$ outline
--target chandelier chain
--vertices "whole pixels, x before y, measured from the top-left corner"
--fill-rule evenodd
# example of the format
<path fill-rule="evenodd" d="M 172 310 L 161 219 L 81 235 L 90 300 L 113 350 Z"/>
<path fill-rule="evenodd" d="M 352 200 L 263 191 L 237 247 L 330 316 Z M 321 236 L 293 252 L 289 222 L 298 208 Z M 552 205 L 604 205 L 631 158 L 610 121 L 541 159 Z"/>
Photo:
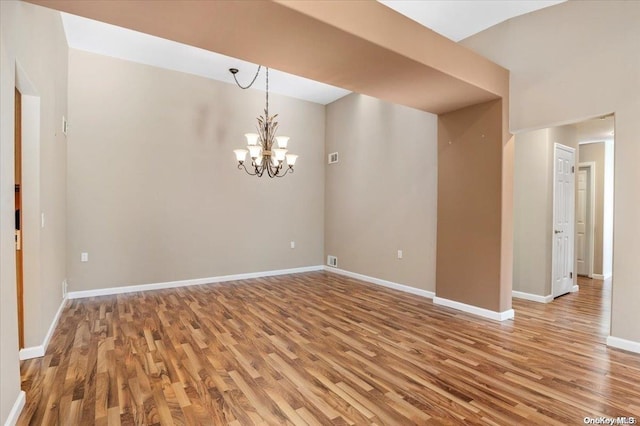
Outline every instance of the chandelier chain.
<path fill-rule="evenodd" d="M 255 75 L 251 81 L 247 86 L 242 86 L 237 79 L 236 75 L 237 71 L 238 70 L 236 68 L 234 73 L 232 70 L 232 74 L 235 81 L 238 86 L 242 89 L 247 89 L 251 87 L 255 82 L 258 76 L 262 66 L 260 65 L 259 65 Z"/>

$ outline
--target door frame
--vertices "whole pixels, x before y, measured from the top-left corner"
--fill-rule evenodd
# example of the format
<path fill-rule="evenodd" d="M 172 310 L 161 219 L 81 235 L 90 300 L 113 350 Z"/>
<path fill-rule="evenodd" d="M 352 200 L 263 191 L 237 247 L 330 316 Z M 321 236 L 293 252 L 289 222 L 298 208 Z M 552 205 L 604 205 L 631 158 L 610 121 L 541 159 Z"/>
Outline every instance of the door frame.
<path fill-rule="evenodd" d="M 559 149 L 569 152 L 573 157 L 573 165 L 574 183 L 571 196 L 573 201 L 569 204 L 572 206 L 572 220 L 569 222 L 572 224 L 573 230 L 569 239 L 571 246 L 571 255 L 572 263 L 570 268 L 571 272 L 572 283 L 576 280 L 575 267 L 576 260 L 575 253 L 575 238 L 576 240 L 575 223 L 576 181 L 575 177 L 576 157 L 577 150 L 575 148 L 558 143 L 553 143 L 553 164 L 552 187 L 552 214 L 551 237 L 552 245 L 551 280 L 551 293 L 554 298 L 559 296 L 555 290 L 555 281 L 556 269 L 555 271 L 556 246 L 554 237 L 555 233 L 556 213 L 556 180 L 558 153 Z M 578 285 L 572 284 L 572 286 L 570 292 L 578 291 Z"/>
<path fill-rule="evenodd" d="M 21 111 L 22 173 L 21 192 L 22 199 L 21 220 L 21 228 L 28 231 L 25 235 L 22 231 L 23 289 L 24 348 L 19 351 L 19 359 L 28 359 L 33 338 L 29 331 L 31 322 L 37 321 L 37 313 L 42 307 L 41 292 L 41 258 L 40 253 L 42 229 L 45 225 L 42 221 L 40 169 L 41 149 L 41 97 L 35 85 L 16 59 L 15 68 L 15 87 L 21 94 Z"/>
<path fill-rule="evenodd" d="M 593 279 L 594 272 L 595 240 L 595 203 L 596 187 L 595 189 L 596 181 L 596 163 L 592 161 L 588 162 L 582 162 L 578 163 L 578 170 L 585 168 L 589 169 L 589 180 L 587 184 L 589 194 L 588 198 L 589 202 L 587 206 L 590 221 L 589 226 L 589 243 L 588 248 L 589 266 L 588 277 Z"/>
<path fill-rule="evenodd" d="M 25 348 L 24 314 L 24 255 L 23 235 L 24 222 L 22 216 L 23 208 L 22 193 L 23 195 L 22 174 L 22 95 L 19 89 L 15 86 L 14 107 L 14 196 L 15 202 L 14 206 L 15 212 L 15 240 L 16 272 L 17 311 L 18 321 L 18 345 L 19 349 Z"/>

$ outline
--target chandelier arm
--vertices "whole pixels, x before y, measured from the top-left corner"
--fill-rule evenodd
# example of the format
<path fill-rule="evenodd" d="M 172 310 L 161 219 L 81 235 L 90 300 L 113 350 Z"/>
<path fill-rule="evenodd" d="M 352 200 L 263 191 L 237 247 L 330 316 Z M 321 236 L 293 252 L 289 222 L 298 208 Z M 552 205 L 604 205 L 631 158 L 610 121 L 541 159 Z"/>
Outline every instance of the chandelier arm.
<path fill-rule="evenodd" d="M 278 174 L 274 177 L 277 177 L 281 178 L 285 176 L 286 174 L 290 172 L 293 173 L 293 169 L 292 168 L 288 168 L 283 172 L 285 173 L 280 174 Z"/>
<path fill-rule="evenodd" d="M 252 173 L 249 171 L 244 163 L 244 162 L 238 164 L 238 169 L 244 169 L 247 174 L 254 176 L 256 175 L 256 173 Z"/>
<path fill-rule="evenodd" d="M 272 165 L 272 177 L 279 177 L 278 172 L 279 174 L 280 168 L 278 166 L 274 167 Z"/>
<path fill-rule="evenodd" d="M 251 82 L 246 86 L 242 86 L 238 81 L 236 75 L 239 71 L 237 69 L 233 68 L 229 70 L 232 73 L 234 80 L 238 86 L 242 89 L 247 89 L 251 87 L 255 82 L 258 76 L 261 69 L 261 65 L 259 65 L 255 75 Z"/>

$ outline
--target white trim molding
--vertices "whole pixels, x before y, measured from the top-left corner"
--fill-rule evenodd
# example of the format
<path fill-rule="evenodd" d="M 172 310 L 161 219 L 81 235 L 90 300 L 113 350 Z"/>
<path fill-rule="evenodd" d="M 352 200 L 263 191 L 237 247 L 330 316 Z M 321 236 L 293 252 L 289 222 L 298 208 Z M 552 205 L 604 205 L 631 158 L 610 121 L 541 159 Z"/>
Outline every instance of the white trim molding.
<path fill-rule="evenodd" d="M 578 162 L 578 172 L 581 168 L 585 168 L 589 170 L 589 180 L 588 184 L 589 188 L 589 202 L 587 207 L 589 216 L 588 233 L 588 247 L 589 267 L 587 272 L 589 277 L 593 277 L 594 273 L 595 249 L 595 240 L 596 226 L 595 222 L 596 214 L 595 204 L 596 188 L 596 162 L 590 161 L 592 162 Z"/>
<path fill-rule="evenodd" d="M 513 319 L 515 315 L 514 309 L 511 309 L 501 312 L 494 311 L 479 307 L 435 296 L 433 300 L 434 304 L 444 306 L 462 311 L 468 313 L 490 319 L 497 321 L 503 321 Z"/>
<path fill-rule="evenodd" d="M 577 285 L 573 285 L 571 291 L 569 292 L 574 293 L 579 291 L 579 285 L 575 284 Z"/>
<path fill-rule="evenodd" d="M 512 297 L 515 298 L 532 301 L 540 303 L 550 303 L 553 299 L 553 295 L 548 295 L 544 296 L 523 292 L 513 290 L 512 293 Z"/>
<path fill-rule="evenodd" d="M 624 339 L 612 336 L 608 336 L 606 342 L 607 346 L 624 350 L 637 353 L 640 353 L 640 342 Z"/>
<path fill-rule="evenodd" d="M 42 357 L 45 354 L 46 350 L 44 345 L 39 345 L 37 346 L 27 347 L 19 350 L 19 360 L 25 360 Z"/>
<path fill-rule="evenodd" d="M 612 275 L 608 275 L 596 274 L 594 273 L 592 276 L 593 279 L 604 280 L 611 278 Z"/>
<path fill-rule="evenodd" d="M 50 340 L 54 332 L 60 317 L 64 309 L 66 304 L 67 298 L 64 298 L 61 303 L 56 313 L 41 345 L 30 347 L 24 348 L 19 351 L 19 360 L 25 360 L 44 356 Z"/>
<path fill-rule="evenodd" d="M 434 298 L 434 292 L 413 287 L 389 281 L 352 272 L 332 267 L 325 266 L 325 271 L 331 272 L 374 284 L 386 287 L 420 296 L 432 299 Z"/>
<path fill-rule="evenodd" d="M 25 391 L 20 391 L 16 400 L 10 411 L 8 416 L 4 424 L 6 426 L 12 426 L 16 425 L 19 417 L 26 402 L 26 395 Z"/>
<path fill-rule="evenodd" d="M 164 289 L 225 282 L 281 275 L 300 273 L 325 270 L 323 264 L 314 266 L 277 270 L 229 275 L 205 278 L 183 280 L 167 282 L 115 287 L 90 290 L 68 292 L 68 299 L 74 299 L 127 293 L 144 291 Z"/>

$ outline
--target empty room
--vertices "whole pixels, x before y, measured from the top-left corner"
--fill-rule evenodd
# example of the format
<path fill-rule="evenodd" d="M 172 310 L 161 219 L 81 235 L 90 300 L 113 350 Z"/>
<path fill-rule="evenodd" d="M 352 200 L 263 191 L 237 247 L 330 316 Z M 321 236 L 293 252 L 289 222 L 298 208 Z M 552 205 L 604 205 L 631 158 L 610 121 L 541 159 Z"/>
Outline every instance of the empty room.
<path fill-rule="evenodd" d="M 0 423 L 7 425 L 220 425 L 635 424 L 640 418 L 640 277 L 635 267 L 640 257 L 640 137 L 640 1 L 358 1 L 2 0 L 0 8 Z"/>

